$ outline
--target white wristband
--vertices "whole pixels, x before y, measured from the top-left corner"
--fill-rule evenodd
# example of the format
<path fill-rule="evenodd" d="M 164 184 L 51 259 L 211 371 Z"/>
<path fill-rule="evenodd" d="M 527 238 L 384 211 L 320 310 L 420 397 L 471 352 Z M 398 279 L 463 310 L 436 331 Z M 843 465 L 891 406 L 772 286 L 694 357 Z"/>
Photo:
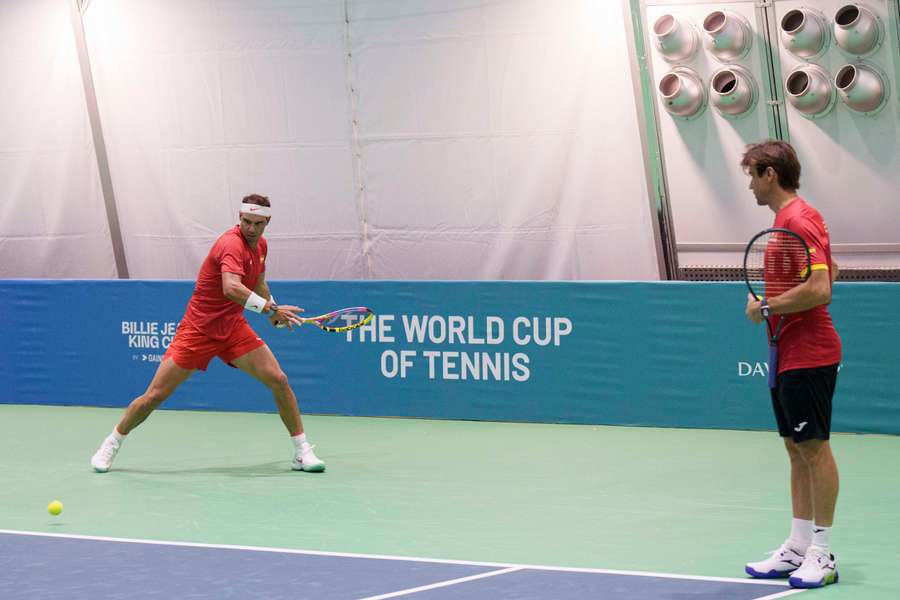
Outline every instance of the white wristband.
<path fill-rule="evenodd" d="M 245 309 L 258 313 L 262 313 L 266 305 L 267 301 L 256 293 L 251 291 L 249 296 L 244 305 Z"/>

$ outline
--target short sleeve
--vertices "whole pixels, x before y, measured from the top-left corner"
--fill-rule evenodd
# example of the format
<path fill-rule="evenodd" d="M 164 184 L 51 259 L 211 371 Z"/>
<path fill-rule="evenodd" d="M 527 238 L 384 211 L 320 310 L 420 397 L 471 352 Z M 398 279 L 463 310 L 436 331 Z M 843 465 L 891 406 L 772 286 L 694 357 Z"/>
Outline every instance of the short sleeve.
<path fill-rule="evenodd" d="M 246 274 L 243 266 L 243 250 L 242 246 L 238 240 L 231 236 L 226 236 L 220 240 L 221 244 L 217 251 L 217 258 L 220 265 L 220 272 L 225 272 L 234 273 L 243 277 Z"/>
<path fill-rule="evenodd" d="M 806 243 L 810 253 L 810 259 L 813 271 L 818 268 L 830 268 L 827 251 L 828 245 L 828 235 L 821 223 L 805 216 L 798 216 L 790 221 L 788 228 L 801 236 Z"/>

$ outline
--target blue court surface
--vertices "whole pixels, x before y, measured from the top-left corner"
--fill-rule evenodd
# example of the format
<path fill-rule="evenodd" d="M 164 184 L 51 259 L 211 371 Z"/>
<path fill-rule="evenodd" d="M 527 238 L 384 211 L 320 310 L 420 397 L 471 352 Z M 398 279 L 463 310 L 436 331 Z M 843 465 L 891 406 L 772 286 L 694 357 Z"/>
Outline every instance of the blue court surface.
<path fill-rule="evenodd" d="M 784 582 L 682 576 L 665 574 L 467 562 L 230 546 L 206 545 L 49 534 L 0 530 L 0 597 L 5 600 L 32 599 L 64 600 L 99 599 L 298 599 L 324 600 L 408 598 L 427 599 L 532 599 L 579 600 L 591 598 L 618 600 L 698 599 L 719 600 L 769 600 L 803 592 L 789 589 Z"/>

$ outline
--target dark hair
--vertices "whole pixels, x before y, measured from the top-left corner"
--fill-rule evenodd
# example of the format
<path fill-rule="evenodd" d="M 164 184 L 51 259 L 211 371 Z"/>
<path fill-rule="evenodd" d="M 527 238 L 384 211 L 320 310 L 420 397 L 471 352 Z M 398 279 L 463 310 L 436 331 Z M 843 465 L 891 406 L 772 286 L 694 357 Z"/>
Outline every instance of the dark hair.
<path fill-rule="evenodd" d="M 761 176 L 770 166 L 775 171 L 780 187 L 786 190 L 795 191 L 800 187 L 799 182 L 801 171 L 801 167 L 794 148 L 788 143 L 780 140 L 767 140 L 762 142 L 748 145 L 741 161 L 741 166 L 749 172 L 750 168 L 754 168 L 757 176 Z"/>
<path fill-rule="evenodd" d="M 258 206 L 271 207 L 270 202 L 268 197 L 256 194 L 253 194 L 246 196 L 242 199 L 242 203 L 258 205 Z"/>

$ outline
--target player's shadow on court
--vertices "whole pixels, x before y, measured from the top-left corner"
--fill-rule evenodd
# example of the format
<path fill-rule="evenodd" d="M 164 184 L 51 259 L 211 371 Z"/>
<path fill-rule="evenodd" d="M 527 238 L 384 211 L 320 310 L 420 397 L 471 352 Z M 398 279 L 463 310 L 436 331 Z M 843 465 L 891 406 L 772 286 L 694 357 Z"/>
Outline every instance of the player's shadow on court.
<path fill-rule="evenodd" d="M 236 466 L 216 466 L 182 469 L 151 469 L 115 468 L 116 472 L 124 474 L 153 475 L 185 475 L 212 474 L 246 478 L 255 477 L 289 476 L 298 474 L 286 466 L 285 460 L 280 460 L 266 463 Z"/>

